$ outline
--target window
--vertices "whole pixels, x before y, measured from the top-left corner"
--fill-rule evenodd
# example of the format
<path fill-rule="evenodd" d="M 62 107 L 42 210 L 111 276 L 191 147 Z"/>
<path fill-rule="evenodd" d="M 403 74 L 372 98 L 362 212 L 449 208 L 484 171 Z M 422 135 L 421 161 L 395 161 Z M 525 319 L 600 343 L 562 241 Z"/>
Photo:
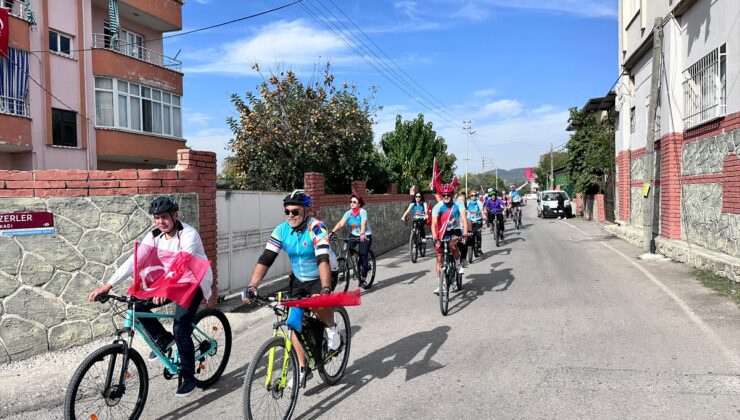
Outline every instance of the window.
<path fill-rule="evenodd" d="M 72 55 L 71 53 L 72 37 L 50 30 L 49 33 L 49 49 L 54 52 L 70 56 Z"/>
<path fill-rule="evenodd" d="M 77 129 L 76 125 L 77 116 L 76 112 L 67 110 L 52 108 L 52 137 L 54 145 L 64 146 L 77 147 Z"/>
<path fill-rule="evenodd" d="M 179 96 L 148 87 L 116 79 L 101 77 L 95 77 L 96 125 L 100 127 L 112 127 L 182 138 L 181 100 Z"/>
<path fill-rule="evenodd" d="M 706 55 L 684 71 L 683 93 L 685 114 L 684 123 L 686 129 L 690 128 L 724 115 L 726 111 L 726 45 L 723 44 Z"/>
<path fill-rule="evenodd" d="M 630 133 L 635 133 L 636 129 L 635 112 L 635 107 L 631 107 L 630 110 Z"/>
<path fill-rule="evenodd" d="M 123 29 L 121 32 L 121 43 L 122 41 L 121 49 L 124 54 L 140 59 L 144 59 L 143 49 L 144 39 L 141 35 L 131 32 L 127 30 Z"/>

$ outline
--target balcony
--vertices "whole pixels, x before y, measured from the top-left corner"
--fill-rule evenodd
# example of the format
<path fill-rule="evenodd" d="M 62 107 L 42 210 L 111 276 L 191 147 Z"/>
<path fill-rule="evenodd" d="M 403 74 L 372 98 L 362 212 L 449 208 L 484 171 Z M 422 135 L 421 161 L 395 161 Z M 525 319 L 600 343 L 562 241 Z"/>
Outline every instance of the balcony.
<path fill-rule="evenodd" d="M 137 23 L 160 32 L 164 32 L 177 31 L 182 29 L 182 8 L 184 1 L 178 0 L 118 0 L 119 12 L 119 17 L 130 20 Z M 107 10 L 109 0 L 93 0 L 93 4 L 101 7 Z"/>
<path fill-rule="evenodd" d="M 174 165 L 177 161 L 177 150 L 185 147 L 185 140 L 164 137 L 142 133 L 135 133 L 113 129 L 101 128 L 96 128 L 96 148 L 98 159 L 107 161 L 145 164 Z"/>
<path fill-rule="evenodd" d="M 14 153 L 32 150 L 31 127 L 31 120 L 28 116 L 29 103 L 15 99 L 0 96 L 0 130 L 0 152 Z"/>
<path fill-rule="evenodd" d="M 5 0 L 0 0 L 0 6 L 9 10 L 9 46 L 15 48 L 25 50 L 30 50 L 30 30 L 32 14 L 28 15 L 26 5 L 18 0 L 13 1 Z"/>
<path fill-rule="evenodd" d="M 29 15 L 29 10 L 26 5 L 22 0 L 0 0 L 0 6 L 9 10 L 9 14 L 24 20 L 29 21 L 32 19 L 33 14 L 31 12 Z"/>
<path fill-rule="evenodd" d="M 93 34 L 93 48 L 92 52 L 93 64 L 93 74 L 100 76 L 110 76 L 153 87 L 172 93 L 182 95 L 182 83 L 181 62 L 165 56 L 155 51 L 134 44 L 130 44 L 120 40 L 116 44 L 111 40 L 110 36 L 102 34 Z"/>

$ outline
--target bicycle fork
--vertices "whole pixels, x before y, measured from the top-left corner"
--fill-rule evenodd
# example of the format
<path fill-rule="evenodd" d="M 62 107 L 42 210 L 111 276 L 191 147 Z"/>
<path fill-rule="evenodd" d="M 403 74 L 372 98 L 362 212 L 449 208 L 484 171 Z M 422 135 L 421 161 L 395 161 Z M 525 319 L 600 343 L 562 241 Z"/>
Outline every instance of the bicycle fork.
<path fill-rule="evenodd" d="M 291 332 L 286 335 L 283 331 L 275 330 L 272 337 L 282 336 L 285 342 L 285 351 L 283 355 L 281 370 L 281 376 L 278 388 L 280 390 L 285 389 L 287 385 L 289 362 L 290 356 L 292 349 Z M 265 388 L 269 390 L 272 382 L 272 374 L 273 372 L 272 367 L 275 361 L 275 347 L 273 347 L 269 350 L 268 357 L 268 369 L 265 382 Z"/>

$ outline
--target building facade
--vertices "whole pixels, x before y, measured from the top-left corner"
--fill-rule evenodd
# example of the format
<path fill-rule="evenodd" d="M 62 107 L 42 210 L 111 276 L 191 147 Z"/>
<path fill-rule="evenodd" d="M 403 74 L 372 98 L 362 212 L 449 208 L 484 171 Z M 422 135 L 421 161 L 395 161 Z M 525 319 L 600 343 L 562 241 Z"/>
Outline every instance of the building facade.
<path fill-rule="evenodd" d="M 182 131 L 182 71 L 180 62 L 163 54 L 163 37 L 169 32 L 182 29 L 182 0 L 0 0 L 0 6 L 9 10 L 10 39 L 7 58 L 0 56 L 0 169 L 15 170 L 68 169 L 109 170 L 127 168 L 163 168 L 177 164 L 177 150 L 185 146 Z"/>
<path fill-rule="evenodd" d="M 616 86 L 615 108 L 618 113 L 615 138 L 618 200 L 616 220 L 642 230 L 644 209 L 643 183 L 651 181 L 656 195 L 653 222 L 658 247 L 675 241 L 734 258 L 740 257 L 740 82 L 740 2 L 734 0 L 619 0 L 619 80 Z M 659 89 L 655 126 L 648 121 L 651 87 L 656 82 Z M 657 75 L 653 70 L 653 49 L 656 44 L 657 27 L 662 28 L 661 63 Z M 654 174 L 646 173 L 646 145 L 654 139 Z M 740 263 L 731 269 L 739 271 L 732 278 L 740 278 Z"/>

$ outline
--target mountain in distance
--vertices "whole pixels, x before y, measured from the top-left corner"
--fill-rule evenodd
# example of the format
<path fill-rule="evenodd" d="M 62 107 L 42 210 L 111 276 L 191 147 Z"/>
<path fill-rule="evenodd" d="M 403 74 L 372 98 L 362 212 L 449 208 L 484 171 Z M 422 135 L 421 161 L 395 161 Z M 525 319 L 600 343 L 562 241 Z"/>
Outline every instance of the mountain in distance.
<path fill-rule="evenodd" d="M 502 169 L 498 169 L 498 177 L 504 179 L 506 184 L 515 184 L 518 186 L 525 182 L 526 180 L 524 173 L 525 168 L 516 168 L 508 170 Z M 486 173 L 495 174 L 496 170 L 490 170 Z"/>

